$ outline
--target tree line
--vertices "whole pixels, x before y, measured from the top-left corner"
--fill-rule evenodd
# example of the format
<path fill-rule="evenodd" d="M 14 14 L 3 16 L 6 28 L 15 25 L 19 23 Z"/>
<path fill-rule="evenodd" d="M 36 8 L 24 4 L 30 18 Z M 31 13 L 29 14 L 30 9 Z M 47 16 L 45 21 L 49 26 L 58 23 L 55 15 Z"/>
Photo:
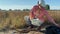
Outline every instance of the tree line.
<path fill-rule="evenodd" d="M 14 11 L 30 11 L 32 9 L 25 9 L 21 10 L 19 9 L 15 9 Z M 47 4 L 45 8 L 46 10 L 50 10 L 50 6 Z M 0 9 L 0 11 L 7 11 L 7 10 L 4 10 Z M 10 9 L 8 11 L 12 11 L 14 10 Z"/>

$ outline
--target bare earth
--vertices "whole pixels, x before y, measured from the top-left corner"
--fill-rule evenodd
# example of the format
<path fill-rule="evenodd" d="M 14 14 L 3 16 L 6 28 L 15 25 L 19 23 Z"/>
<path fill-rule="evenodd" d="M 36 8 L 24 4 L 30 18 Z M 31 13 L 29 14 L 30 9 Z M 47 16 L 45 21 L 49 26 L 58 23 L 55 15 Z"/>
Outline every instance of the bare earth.
<path fill-rule="evenodd" d="M 22 33 L 15 30 L 7 30 L 9 31 L 1 32 L 0 33 L 1 34 L 43 34 L 43 33 L 35 31 L 30 31 L 27 33 Z"/>

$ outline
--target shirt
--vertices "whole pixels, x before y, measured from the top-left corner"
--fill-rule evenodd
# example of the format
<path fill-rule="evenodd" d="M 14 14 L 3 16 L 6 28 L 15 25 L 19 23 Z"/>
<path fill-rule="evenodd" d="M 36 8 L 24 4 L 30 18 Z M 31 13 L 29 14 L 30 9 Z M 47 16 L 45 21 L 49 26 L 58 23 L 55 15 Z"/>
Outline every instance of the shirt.
<path fill-rule="evenodd" d="M 37 18 L 38 18 L 44 22 L 45 21 L 44 16 L 43 8 L 39 8 L 37 5 L 33 7 L 30 13 L 30 19 Z M 36 13 L 37 11 L 35 10 L 37 10 L 40 9 L 40 12 Z"/>

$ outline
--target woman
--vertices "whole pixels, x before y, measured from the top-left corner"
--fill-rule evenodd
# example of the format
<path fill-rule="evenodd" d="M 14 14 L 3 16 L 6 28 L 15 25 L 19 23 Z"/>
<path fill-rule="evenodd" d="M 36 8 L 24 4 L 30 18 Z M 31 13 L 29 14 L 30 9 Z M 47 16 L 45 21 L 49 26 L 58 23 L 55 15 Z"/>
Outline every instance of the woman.
<path fill-rule="evenodd" d="M 46 17 L 50 22 L 51 23 L 58 27 L 60 27 L 58 24 L 56 24 L 54 20 L 48 13 L 45 9 L 45 8 L 40 5 L 35 5 L 32 9 L 30 13 L 30 17 L 31 23 L 34 18 L 37 18 L 41 21 L 39 22 L 43 24 L 45 21 L 44 16 L 46 16 Z M 41 28 L 41 24 L 40 23 L 38 30 Z M 34 25 L 33 23 L 32 25 Z M 36 24 L 35 26 L 37 26 Z"/>

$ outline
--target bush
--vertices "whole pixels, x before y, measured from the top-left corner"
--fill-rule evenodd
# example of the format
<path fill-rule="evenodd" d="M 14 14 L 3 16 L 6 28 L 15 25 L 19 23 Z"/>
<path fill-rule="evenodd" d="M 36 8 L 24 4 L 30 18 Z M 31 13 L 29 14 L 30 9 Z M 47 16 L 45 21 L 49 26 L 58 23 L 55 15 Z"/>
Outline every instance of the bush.
<path fill-rule="evenodd" d="M 45 10 L 50 10 L 50 6 L 48 5 L 47 4 L 45 8 L 47 9 Z"/>

